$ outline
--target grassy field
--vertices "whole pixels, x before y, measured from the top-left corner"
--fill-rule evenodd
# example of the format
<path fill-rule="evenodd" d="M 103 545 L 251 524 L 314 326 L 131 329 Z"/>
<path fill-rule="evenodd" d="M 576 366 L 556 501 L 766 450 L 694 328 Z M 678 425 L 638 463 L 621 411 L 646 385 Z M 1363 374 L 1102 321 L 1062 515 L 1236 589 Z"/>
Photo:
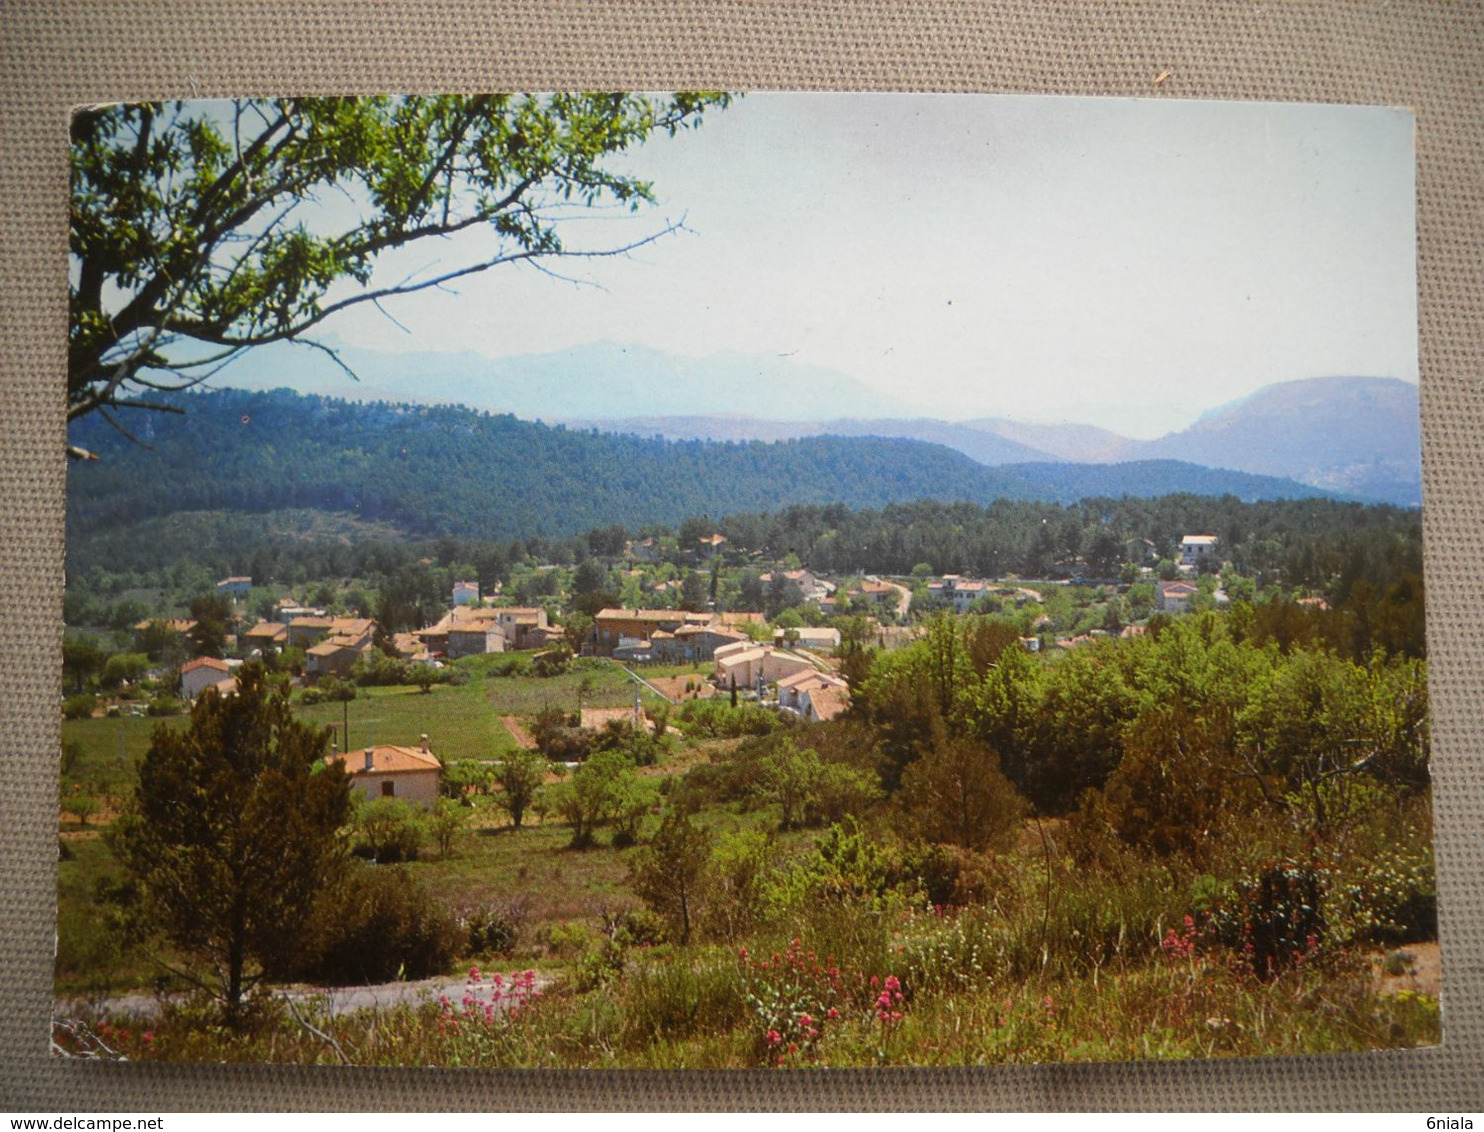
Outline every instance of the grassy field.
<path fill-rule="evenodd" d="M 503 659 L 498 655 L 458 661 L 471 677 L 466 684 L 436 686 L 426 695 L 413 686 L 360 688 L 358 698 L 348 704 L 301 705 L 295 692 L 295 715 L 309 723 L 336 727 L 338 742 L 342 722 L 348 718 L 350 744 L 354 747 L 376 744 L 415 745 L 426 732 L 432 749 L 445 763 L 460 759 L 497 759 L 516 748 L 515 740 L 500 721 L 500 716 L 533 716 L 549 707 L 574 712 L 580 704 L 587 707 L 625 707 L 632 704 L 634 683 L 616 663 L 586 661 L 557 677 L 491 675 Z M 145 753 L 155 726 L 184 727 L 184 715 L 159 719 L 125 716 L 63 722 L 63 744 L 75 744 L 80 756 L 71 777 L 103 795 L 115 795 L 132 788 L 134 766 Z M 646 706 L 664 702 L 646 689 L 640 693 Z"/>
<path fill-rule="evenodd" d="M 643 767 L 638 848 L 613 845 L 616 825 L 600 830 L 591 849 L 572 849 L 573 830 L 537 805 L 516 830 L 492 797 L 477 797 L 444 857 L 427 836 L 417 861 L 373 867 L 380 878 L 401 869 L 462 924 L 494 911 L 515 931 L 508 946 L 481 953 L 465 929 L 439 963 L 531 969 L 541 994 L 514 1004 L 490 983 L 472 983 L 469 1000 L 489 1010 L 430 1004 L 318 1020 L 357 1064 L 660 1068 L 1061 1062 L 1288 1054 L 1426 1045 L 1441 1040 L 1437 987 L 1385 987 L 1380 971 L 1425 934 L 1365 935 L 1375 909 L 1413 923 L 1394 895 L 1431 893 L 1430 798 L 1425 792 L 1356 813 L 1327 834 L 1326 854 L 1284 866 L 1324 876 L 1327 941 L 1312 936 L 1296 960 L 1261 974 L 1226 929 L 1273 912 L 1247 884 L 1297 829 L 1282 812 L 1256 813 L 1200 858 L 1141 856 L 1078 816 L 1016 819 L 992 850 L 937 849 L 931 859 L 901 837 L 899 801 L 862 808 L 862 816 L 782 832 L 783 809 L 758 740 L 695 739 L 672 731 L 657 765 Z M 501 716 L 527 721 L 542 709 L 629 706 L 635 685 L 617 664 L 589 661 L 558 677 L 502 676 L 508 657 L 460 661 L 470 678 L 459 686 L 366 689 L 348 708 L 351 743 L 414 743 L 424 731 L 443 760 L 500 758 L 514 744 Z M 113 870 L 100 827 L 113 817 L 106 808 L 85 829 L 64 818 L 56 990 L 86 999 L 165 986 L 148 954 L 120 946 L 99 891 Z M 330 1062 L 341 1056 L 270 1004 L 237 1034 L 215 1026 L 205 1009 L 187 1005 L 129 1023 L 117 1046 L 134 1059 Z M 705 832 L 706 870 L 689 938 L 641 896 L 635 870 L 659 841 L 661 796 Z M 78 749 L 76 778 L 123 795 L 153 726 L 182 727 L 178 718 L 70 721 L 63 736 Z M 342 704 L 297 707 L 300 717 L 325 726 L 341 722 Z M 800 742 L 850 739 L 851 731 L 787 732 Z"/>

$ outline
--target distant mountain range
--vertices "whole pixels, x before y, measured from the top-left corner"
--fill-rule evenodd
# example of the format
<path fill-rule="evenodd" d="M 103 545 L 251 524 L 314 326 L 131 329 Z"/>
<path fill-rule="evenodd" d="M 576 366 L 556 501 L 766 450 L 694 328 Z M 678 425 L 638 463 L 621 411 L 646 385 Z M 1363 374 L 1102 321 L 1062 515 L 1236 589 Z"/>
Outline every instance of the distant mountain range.
<path fill-rule="evenodd" d="M 322 352 L 284 343 L 249 351 L 222 376 L 235 387 L 262 390 L 290 386 L 302 392 L 353 400 L 457 405 L 603 431 L 680 440 L 771 441 L 817 436 L 886 437 L 943 445 L 992 468 L 1021 463 L 1111 464 L 1166 460 L 1288 479 L 1351 497 L 1414 507 L 1421 502 L 1419 400 L 1416 385 L 1383 377 L 1324 377 L 1274 384 L 1205 413 L 1191 426 L 1156 439 L 1134 439 L 1083 423 L 1042 424 L 992 418 L 954 422 L 912 416 L 911 407 L 839 372 L 770 354 L 721 353 L 688 359 L 646 347 L 599 342 L 548 353 L 493 359 L 477 353 L 383 353 L 330 342 L 360 380 L 353 379 Z"/>
<path fill-rule="evenodd" d="M 673 415 L 702 409 L 710 415 L 735 414 L 768 419 L 807 421 L 840 415 L 843 409 L 870 417 L 902 415 L 907 406 L 838 371 L 797 363 L 776 354 L 721 352 L 702 358 L 685 358 L 642 346 L 597 342 L 553 352 L 495 359 L 476 353 L 388 353 L 347 346 L 331 338 L 325 340 L 356 375 L 354 379 L 322 351 L 282 342 L 248 351 L 223 372 L 222 382 L 238 388 L 266 390 L 289 386 L 301 392 L 354 400 L 453 404 L 551 422 L 580 417 L 609 418 L 638 415 Z"/>
<path fill-rule="evenodd" d="M 1410 383 L 1386 378 L 1325 377 L 1270 385 L 1245 398 L 1211 410 L 1186 429 L 1152 440 L 1134 439 L 1082 423 L 1041 424 L 989 418 L 954 423 L 927 419 L 830 419 L 807 423 L 722 416 L 682 416 L 572 420 L 573 425 L 668 439 L 769 440 L 818 435 L 901 437 L 943 444 L 991 467 L 1027 463 L 1116 464 L 1146 461 L 1173 461 L 1289 479 L 1354 498 L 1411 506 L 1421 504 L 1421 457 L 1418 388 Z"/>
<path fill-rule="evenodd" d="M 688 518 L 839 502 L 855 509 L 926 500 L 990 503 L 998 499 L 1072 502 L 1088 496 L 1233 495 L 1243 500 L 1310 498 L 1329 494 L 1294 481 L 1162 460 L 1096 465 L 1017 463 L 992 468 L 944 445 L 903 438 L 820 436 L 765 442 L 669 441 L 572 429 L 454 407 L 352 403 L 280 390 L 269 393 L 229 391 L 176 395 L 184 414 L 141 413 L 130 420 L 149 447 L 132 444 L 98 418 L 82 418 L 70 430 L 71 440 L 101 457 L 69 468 L 68 538 L 85 539 L 164 517 L 191 512 L 264 513 L 303 508 L 351 515 L 425 537 L 450 534 L 495 538 L 563 536 L 618 522 L 634 528 L 651 523 L 677 524 Z"/>

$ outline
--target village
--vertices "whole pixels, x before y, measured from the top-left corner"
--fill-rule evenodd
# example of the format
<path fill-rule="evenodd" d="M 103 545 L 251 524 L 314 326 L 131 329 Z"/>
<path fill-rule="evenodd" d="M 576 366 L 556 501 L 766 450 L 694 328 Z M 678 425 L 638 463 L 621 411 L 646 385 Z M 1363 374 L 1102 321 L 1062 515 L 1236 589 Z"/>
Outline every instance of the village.
<path fill-rule="evenodd" d="M 606 606 L 585 617 L 569 601 L 549 600 L 543 605 L 505 604 L 501 592 L 483 593 L 475 580 L 454 579 L 443 616 L 421 628 L 386 634 L 373 617 L 345 615 L 274 593 L 270 610 L 250 575 L 223 577 L 213 588 L 232 611 L 218 649 L 198 648 L 198 623 L 186 616 L 144 618 L 134 625 L 131 640 L 134 679 L 119 680 L 110 694 L 83 693 L 89 717 L 168 715 L 171 695 L 187 706 L 208 690 L 231 695 L 242 663 L 255 660 L 282 674 L 305 706 L 321 703 L 326 687 L 341 702 L 378 656 L 402 661 L 404 683 L 441 682 L 462 659 L 524 652 L 539 672 L 565 671 L 574 659 L 595 658 L 625 670 L 636 692 L 633 707 L 577 707 L 575 723 L 592 733 L 611 723 L 653 729 L 640 700 L 679 706 L 686 700 L 723 696 L 805 722 L 828 722 L 848 711 L 852 689 L 841 671 L 842 646 L 896 648 L 917 639 L 933 613 L 998 615 L 1014 621 L 1022 649 L 1049 657 L 1107 637 L 1127 638 L 1144 634 L 1149 617 L 1226 607 L 1218 537 L 1187 534 L 1162 562 L 1149 544 L 1134 549 L 1147 562 L 1108 579 L 996 580 L 919 572 L 897 579 L 872 574 L 834 580 L 796 564 L 749 571 L 754 559 L 714 532 L 685 553 L 654 538 L 630 540 L 604 565 L 633 591 L 658 600 L 680 600 L 687 585 L 675 575 L 689 565 L 691 578 L 733 576 L 740 597 L 751 584 L 758 609 L 675 608 Z M 439 797 L 443 761 L 490 759 L 509 742 L 534 748 L 530 722 L 491 744 L 471 743 L 464 733 L 434 755 L 427 740 L 437 721 L 424 719 L 395 741 L 349 751 L 349 711 L 335 732 L 335 752 L 366 797 L 394 796 L 428 806 Z M 254 618 L 246 608 L 254 594 L 267 618 Z M 1301 597 L 1299 603 L 1323 608 L 1323 597 Z M 153 662 L 185 655 L 170 669 Z M 76 693 L 69 718 L 82 718 Z"/>

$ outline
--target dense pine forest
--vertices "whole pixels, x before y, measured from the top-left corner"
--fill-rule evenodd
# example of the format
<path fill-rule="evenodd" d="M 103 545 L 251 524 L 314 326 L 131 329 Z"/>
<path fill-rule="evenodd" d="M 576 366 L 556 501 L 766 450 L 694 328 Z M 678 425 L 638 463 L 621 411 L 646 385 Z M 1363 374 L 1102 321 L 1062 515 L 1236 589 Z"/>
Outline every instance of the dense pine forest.
<path fill-rule="evenodd" d="M 768 443 L 674 441 L 571 430 L 461 408 L 353 403 L 293 394 L 223 391 L 165 399 L 185 413 L 141 413 L 127 420 L 140 445 L 96 419 L 74 424 L 71 441 L 100 457 L 71 468 L 68 506 L 72 532 L 107 530 L 182 512 L 229 510 L 255 514 L 299 507 L 350 513 L 365 521 L 389 522 L 414 535 L 450 534 L 495 539 L 568 536 L 607 522 L 677 524 L 688 516 L 774 509 L 782 505 L 840 503 L 859 509 L 930 498 L 987 504 L 996 499 L 1071 501 L 1090 495 L 1233 494 L 1245 499 L 1318 497 L 1325 493 L 1291 481 L 1163 461 L 1093 467 L 1022 465 L 991 469 L 940 445 L 876 437 L 817 437 Z"/>

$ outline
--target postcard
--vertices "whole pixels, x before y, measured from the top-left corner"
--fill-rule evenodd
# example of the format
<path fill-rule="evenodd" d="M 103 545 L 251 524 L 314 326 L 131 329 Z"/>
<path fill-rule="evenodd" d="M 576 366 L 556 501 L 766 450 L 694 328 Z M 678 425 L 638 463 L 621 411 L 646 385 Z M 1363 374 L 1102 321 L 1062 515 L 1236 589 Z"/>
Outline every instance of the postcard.
<path fill-rule="evenodd" d="M 72 119 L 67 534 L 54 1052 L 70 1058 L 420 1066 L 683 1069 L 974 1065 L 1303 1054 L 1434 1045 L 1442 1039 L 1423 585 L 1412 115 L 1380 107 L 990 96 L 680 92 L 240 99 L 85 107 Z"/>

